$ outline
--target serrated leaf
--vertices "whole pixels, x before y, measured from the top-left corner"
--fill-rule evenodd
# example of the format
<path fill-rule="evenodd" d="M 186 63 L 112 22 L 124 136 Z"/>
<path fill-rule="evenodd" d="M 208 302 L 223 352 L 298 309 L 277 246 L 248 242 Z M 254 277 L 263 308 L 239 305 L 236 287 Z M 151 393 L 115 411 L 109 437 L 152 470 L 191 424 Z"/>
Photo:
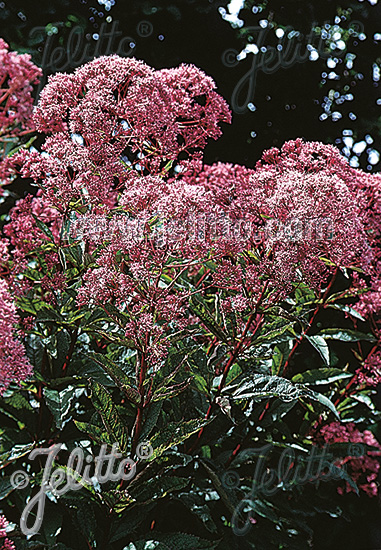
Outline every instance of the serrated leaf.
<path fill-rule="evenodd" d="M 260 336 L 251 342 L 254 344 L 257 344 L 265 341 L 269 341 L 273 342 L 277 337 L 282 335 L 288 331 L 292 331 L 291 332 L 290 338 L 295 336 L 294 332 L 292 329 L 293 323 L 288 323 L 288 324 L 276 329 L 270 331 Z"/>
<path fill-rule="evenodd" d="M 255 401 L 259 401 L 276 397 L 286 402 L 295 401 L 299 399 L 306 399 L 318 402 L 330 410 L 338 417 L 338 414 L 333 404 L 328 398 L 321 394 L 313 391 L 306 387 L 300 384 L 295 384 L 284 378 L 276 376 L 256 374 L 246 379 L 233 388 L 229 387 L 224 390 L 225 393 L 232 391 L 232 399 L 236 400 L 251 399 Z"/>
<path fill-rule="evenodd" d="M 350 378 L 354 375 L 348 372 L 344 372 L 340 369 L 334 368 L 318 368 L 320 369 L 309 370 L 302 373 L 298 373 L 291 379 L 293 383 L 309 384 L 314 385 L 322 385 L 331 383 L 343 379 Z"/>
<path fill-rule="evenodd" d="M 318 352 L 327 366 L 330 362 L 329 348 L 325 340 L 322 336 L 318 335 L 311 336 L 307 335 L 305 337 Z"/>
<path fill-rule="evenodd" d="M 208 310 L 205 305 L 198 301 L 193 298 L 190 302 L 189 307 L 193 314 L 195 314 L 202 322 L 212 333 L 212 334 L 218 338 L 218 340 L 227 343 L 229 342 L 229 338 L 222 327 L 220 326 Z"/>
<path fill-rule="evenodd" d="M 76 388 L 72 386 L 68 386 L 67 388 L 61 391 L 54 390 L 46 388 L 43 391 L 46 403 L 49 409 L 52 413 L 57 427 L 60 431 L 70 419 L 69 415 L 73 399 L 75 396 Z"/>
<path fill-rule="evenodd" d="M 88 423 L 80 422 L 75 420 L 74 422 L 77 428 L 81 431 L 100 444 L 105 443 L 112 446 L 113 440 L 112 442 L 107 432 L 103 430 L 99 427 Z"/>
<path fill-rule="evenodd" d="M 100 414 L 110 437 L 114 442 L 118 443 L 120 451 L 126 454 L 128 447 L 128 436 L 126 432 L 124 424 L 121 420 L 108 390 L 98 383 L 94 381 L 91 382 L 92 400 L 95 407 Z"/>
<path fill-rule="evenodd" d="M 17 410 L 22 410 L 24 409 L 29 411 L 33 411 L 33 409 L 28 401 L 25 396 L 19 393 L 14 393 L 9 397 L 4 397 L 3 399 L 6 404 Z"/>
<path fill-rule="evenodd" d="M 111 505 L 114 512 L 119 514 L 123 512 L 135 502 L 135 500 L 127 491 L 123 491 L 115 490 L 113 491 L 104 492 L 103 495 Z"/>
<path fill-rule="evenodd" d="M 98 353 L 92 353 L 89 357 L 92 359 L 105 370 L 108 375 L 112 378 L 115 383 L 125 394 L 129 400 L 135 404 L 139 404 L 141 400 L 141 397 L 137 389 L 131 386 L 131 381 L 129 376 L 125 373 L 121 367 L 111 360 L 105 355 Z"/>
<path fill-rule="evenodd" d="M 149 441 L 153 448 L 153 455 L 147 460 L 152 461 L 163 454 L 168 449 L 183 442 L 193 434 L 210 422 L 209 420 L 198 420 L 194 420 L 179 422 L 171 422 L 166 426 Z"/>

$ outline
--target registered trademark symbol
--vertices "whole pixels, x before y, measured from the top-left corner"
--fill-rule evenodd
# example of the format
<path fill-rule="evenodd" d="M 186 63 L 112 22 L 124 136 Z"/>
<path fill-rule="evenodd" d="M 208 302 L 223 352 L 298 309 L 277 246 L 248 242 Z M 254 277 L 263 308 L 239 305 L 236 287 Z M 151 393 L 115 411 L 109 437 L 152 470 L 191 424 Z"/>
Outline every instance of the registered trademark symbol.
<path fill-rule="evenodd" d="M 153 26 L 151 22 L 144 20 L 138 23 L 136 30 L 137 30 L 137 34 L 141 37 L 148 37 L 152 34 L 153 30 Z"/>

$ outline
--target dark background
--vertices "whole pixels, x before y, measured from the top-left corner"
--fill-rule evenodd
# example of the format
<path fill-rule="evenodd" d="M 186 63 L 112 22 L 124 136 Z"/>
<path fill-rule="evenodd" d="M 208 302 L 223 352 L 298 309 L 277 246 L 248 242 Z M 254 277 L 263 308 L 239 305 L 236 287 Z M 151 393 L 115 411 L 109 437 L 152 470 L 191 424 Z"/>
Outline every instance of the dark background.
<path fill-rule="evenodd" d="M 264 22 L 273 26 L 266 35 L 265 44 L 275 46 L 280 42 L 275 35 L 276 28 L 299 31 L 299 36 L 291 38 L 292 48 L 300 41 L 301 51 L 305 52 L 306 38 L 314 27 L 325 30 L 331 36 L 336 32 L 342 33 L 345 50 L 332 50 L 332 57 L 341 56 L 335 69 L 327 68 L 327 59 L 307 60 L 268 74 L 258 71 L 255 90 L 250 101 L 253 112 L 248 107 L 243 114 L 234 113 L 231 127 L 225 125 L 223 137 L 206 149 L 206 162 L 220 160 L 253 166 L 265 148 L 281 145 L 284 141 L 298 137 L 335 144 L 343 150 L 343 137 L 347 136 L 347 145 L 363 142 L 357 155 L 349 148 L 343 151 L 354 165 L 370 171 L 380 171 L 381 165 L 378 152 L 381 148 L 381 91 L 376 72 L 381 62 L 381 4 L 373 0 L 354 1 L 314 0 L 270 0 L 262 2 L 246 1 L 242 10 L 233 9 L 236 2 L 229 3 L 222 0 L 99 0 L 38 0 L 9 0 L 0 4 L 0 35 L 16 49 L 31 52 L 35 62 L 41 65 L 45 46 L 45 74 L 52 72 L 52 50 L 60 44 L 67 49 L 71 30 L 78 25 L 84 30 L 83 49 L 88 42 L 93 50 L 103 22 L 108 33 L 115 24 L 122 33 L 113 40 L 113 51 L 117 50 L 119 41 L 126 36 L 124 47 L 127 54 L 136 56 L 155 68 L 176 66 L 183 62 L 197 65 L 214 78 L 219 91 L 229 103 L 239 80 L 250 69 L 253 59 L 252 52 L 238 62 L 234 58 L 234 52 L 241 52 L 246 45 L 256 41 L 249 28 Z M 67 51 L 56 67 L 72 70 Z M 347 54 L 355 55 L 351 69 L 346 64 Z M 329 37 L 322 42 L 327 52 L 332 41 Z M 104 53 L 107 43 L 105 39 L 99 53 Z M 49 50 L 47 43 L 48 33 L 52 34 Z M 333 71 L 337 74 L 333 79 L 328 76 Z M 226 56 L 230 64 L 224 63 Z"/>

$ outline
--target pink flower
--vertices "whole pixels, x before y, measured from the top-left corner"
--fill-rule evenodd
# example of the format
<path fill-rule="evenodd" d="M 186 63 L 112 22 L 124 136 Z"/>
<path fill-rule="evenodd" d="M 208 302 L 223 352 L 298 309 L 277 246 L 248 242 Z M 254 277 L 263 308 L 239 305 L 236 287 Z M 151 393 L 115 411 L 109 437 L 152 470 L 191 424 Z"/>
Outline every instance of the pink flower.
<path fill-rule="evenodd" d="M 18 135 L 21 131 L 30 129 L 33 127 L 31 123 L 31 118 L 33 107 L 33 99 L 31 93 L 33 89 L 32 85 L 38 83 L 38 80 L 42 73 L 41 69 L 34 65 L 29 54 L 20 54 L 8 51 L 9 46 L 0 37 L 0 137 L 13 137 Z"/>
<path fill-rule="evenodd" d="M 228 164 L 202 165 L 202 152 L 209 139 L 217 139 L 221 133 L 220 124 L 231 120 L 226 102 L 216 93 L 214 82 L 196 67 L 187 65 L 156 71 L 142 61 L 114 56 L 97 58 L 72 73 L 52 76 L 42 93 L 34 118 L 37 129 L 47 135 L 41 151 L 21 152 L 14 157 L 22 175 L 33 179 L 41 189 L 38 198 L 20 201 L 4 231 L 14 249 L 14 274 L 21 273 L 47 239 L 35 222 L 32 213 L 45 218 L 57 245 L 59 221 L 68 213 L 76 216 L 70 237 L 83 240 L 91 261 L 81 276 L 82 285 L 77 296 L 78 306 L 114 303 L 124 311 L 128 321 L 125 331 L 140 349 L 156 346 L 157 357 L 164 357 L 164 348 L 159 352 L 159 337 L 186 325 L 190 315 L 191 286 L 180 284 L 180 277 L 197 278 L 199 269 L 209 265 L 204 284 L 217 289 L 223 309 L 241 318 L 261 300 L 263 306 L 280 301 L 301 282 L 319 291 L 336 268 L 360 268 L 372 281 L 372 290 L 359 300 L 359 307 L 377 310 L 378 282 L 381 278 L 377 263 L 377 220 L 364 208 L 370 195 L 377 210 L 379 203 L 379 179 L 368 180 L 366 175 L 351 168 L 336 148 L 319 143 L 305 143 L 300 139 L 285 143 L 282 148 L 267 150 L 254 169 Z M 65 282 L 59 271 L 57 253 L 48 253 L 46 260 L 51 269 L 42 281 L 42 289 L 51 292 L 53 284 L 62 289 Z M 153 315 L 152 327 L 147 326 L 147 315 Z"/>
<path fill-rule="evenodd" d="M 356 370 L 357 381 L 360 385 L 371 386 L 376 386 L 381 383 L 381 351 L 376 351 L 367 357 L 362 368 Z"/>
<path fill-rule="evenodd" d="M 186 157 L 188 162 L 197 162 L 209 138 L 216 139 L 221 135 L 220 122 L 230 122 L 230 113 L 226 103 L 214 90 L 216 84 L 195 66 L 182 65 L 178 68 L 155 71 L 142 62 L 135 59 L 114 56 L 98 58 L 78 69 L 72 74 L 58 74 L 53 76 L 42 92 L 34 117 L 35 124 L 39 131 L 49 134 L 43 145 L 44 154 L 32 152 L 28 159 L 22 159 L 22 173 L 40 182 L 51 204 L 62 205 L 73 199 L 80 199 L 87 204 L 114 206 L 119 191 L 128 190 L 132 181 L 139 175 L 162 175 L 176 162 L 180 165 L 185 162 L 179 158 L 180 154 Z"/>
<path fill-rule="evenodd" d="M 33 131 L 34 127 L 32 122 L 33 100 L 32 94 L 33 88 L 33 84 L 37 84 L 39 78 L 42 74 L 41 69 L 34 65 L 29 54 L 19 54 L 7 51 L 9 47 L 5 41 L 0 38 L 0 142 L 14 140 L 17 144 L 17 138 L 21 135 Z M 5 156 L 7 148 L 4 147 L 2 152 L 0 148 L 0 179 L 3 184 L 7 184 L 12 181 L 14 174 L 14 165 L 12 157 Z"/>
<path fill-rule="evenodd" d="M 19 319 L 17 315 L 15 306 L 10 296 L 8 286 L 4 280 L 0 280 L 0 300 L 1 304 L 0 315 L 0 396 L 4 393 L 12 382 L 19 383 L 27 378 L 32 372 L 32 367 L 26 356 L 24 347 L 18 338 L 16 327 Z"/>
<path fill-rule="evenodd" d="M 15 544 L 7 537 L 7 532 L 6 530 L 9 524 L 9 523 L 4 516 L 0 515 L 0 540 L 2 545 L 0 549 L 1 550 L 16 550 Z"/>
<path fill-rule="evenodd" d="M 350 469 L 349 473 L 359 488 L 365 492 L 370 496 L 376 496 L 378 493 L 378 487 L 376 480 L 381 466 L 379 456 L 381 455 L 381 451 L 367 451 L 363 449 L 362 445 L 372 446 L 381 449 L 380 443 L 376 440 L 371 432 L 367 430 L 361 432 L 356 428 L 354 423 L 349 423 L 343 424 L 339 422 L 333 422 L 322 427 L 316 436 L 317 441 L 322 439 L 325 443 L 331 444 L 338 443 L 348 443 L 348 456 L 335 462 L 338 467 L 347 463 Z M 353 492 L 354 490 L 347 482 L 345 488 L 339 486 L 338 490 L 339 494 L 344 494 L 344 492 Z"/>

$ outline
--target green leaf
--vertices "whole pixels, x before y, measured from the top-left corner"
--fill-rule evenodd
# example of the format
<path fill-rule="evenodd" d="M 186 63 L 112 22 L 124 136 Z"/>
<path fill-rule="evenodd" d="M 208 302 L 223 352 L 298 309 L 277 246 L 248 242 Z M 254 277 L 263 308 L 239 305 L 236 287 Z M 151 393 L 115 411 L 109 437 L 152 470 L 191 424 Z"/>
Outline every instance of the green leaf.
<path fill-rule="evenodd" d="M 95 381 L 91 382 L 92 399 L 94 406 L 100 414 L 104 423 L 108 433 L 114 442 L 118 443 L 121 452 L 126 454 L 128 447 L 128 436 L 126 432 L 124 424 L 121 420 L 109 392 L 101 385 Z"/>
<path fill-rule="evenodd" d="M 18 296 L 16 302 L 17 308 L 27 313 L 31 313 L 33 315 L 37 315 L 38 312 L 42 310 L 49 310 L 54 311 L 53 307 L 41 301 L 42 300 L 28 298 L 27 296 Z"/>
<path fill-rule="evenodd" d="M 326 304 L 325 308 L 330 308 L 342 311 L 364 322 L 365 322 L 365 319 L 353 308 L 347 305 L 339 304 Z"/>
<path fill-rule="evenodd" d="M 63 518 L 62 511 L 55 508 L 57 507 L 47 506 L 44 512 L 44 520 L 42 524 L 42 529 L 45 537 L 49 545 L 53 545 L 56 541 L 57 536 L 60 531 L 62 526 Z"/>
<path fill-rule="evenodd" d="M 327 344 L 325 340 L 320 335 L 316 335 L 312 336 L 306 335 L 306 338 L 311 344 L 318 352 L 326 364 L 329 365 L 330 361 L 329 349 Z"/>
<path fill-rule="evenodd" d="M 155 477 L 144 482 L 144 484 L 140 484 L 131 488 L 131 495 L 139 502 L 149 502 L 160 498 L 164 498 L 168 493 L 185 488 L 189 483 L 189 479 L 184 477 L 165 476 L 161 477 Z"/>
<path fill-rule="evenodd" d="M 141 434 L 139 440 L 143 442 L 149 437 L 152 431 L 157 424 L 163 405 L 163 401 L 159 401 L 151 404 L 148 410 L 147 416 L 144 422 Z"/>
<path fill-rule="evenodd" d="M 310 390 L 307 388 L 305 388 L 306 396 L 307 397 L 309 401 L 313 401 L 317 402 L 323 406 L 324 408 L 328 408 L 336 417 L 336 418 L 340 420 L 340 418 L 336 408 L 330 399 L 328 398 L 324 395 L 320 393 Z M 302 394 L 301 398 L 302 400 L 304 396 Z"/>
<path fill-rule="evenodd" d="M 152 397 L 152 401 L 154 402 L 162 400 L 167 399 L 173 398 L 187 389 L 191 382 L 191 378 L 188 379 L 168 387 L 163 387 L 156 390 L 155 391 Z"/>
<path fill-rule="evenodd" d="M 80 243 L 78 244 L 74 244 L 69 247 L 61 248 L 60 250 L 62 253 L 62 260 L 66 266 L 66 260 L 78 269 L 82 267 L 84 256 L 84 243 Z"/>
<path fill-rule="evenodd" d="M 194 419 L 194 420 L 178 422 L 171 422 L 166 426 L 149 441 L 154 450 L 152 456 L 147 460 L 152 461 L 163 454 L 168 449 L 183 442 L 210 422 L 210 420 L 202 420 Z"/>
<path fill-rule="evenodd" d="M 316 297 L 313 291 L 306 285 L 302 283 L 295 289 L 295 299 L 296 299 L 298 303 L 309 303 L 313 302 L 316 298 Z"/>
<path fill-rule="evenodd" d="M 219 339 L 217 340 L 227 343 L 229 342 L 229 338 L 222 327 L 220 326 L 208 310 L 205 305 L 198 301 L 193 298 L 190 302 L 189 308 L 202 322 L 211 332 L 215 336 Z"/>
<path fill-rule="evenodd" d="M 193 550 L 214 550 L 217 546 L 219 542 L 211 541 L 203 539 L 191 534 L 185 533 L 175 533 L 171 534 L 167 534 L 162 537 L 160 541 L 167 545 L 170 549 Z"/>
<path fill-rule="evenodd" d="M 96 494 L 95 490 L 92 484 L 88 483 L 84 477 L 79 473 L 78 473 L 77 469 L 73 470 L 73 469 L 66 466 L 58 465 L 57 464 L 56 468 L 62 470 L 66 473 L 66 477 L 68 480 L 70 476 L 75 482 L 79 484 L 85 489 L 92 495 Z"/>
<path fill-rule="evenodd" d="M 202 375 L 195 373 L 192 381 L 198 391 L 205 395 L 208 395 L 208 390 L 207 383 L 205 379 Z"/>
<path fill-rule="evenodd" d="M 285 378 L 274 376 L 255 374 L 247 378 L 233 389 L 232 398 L 236 400 L 247 399 L 252 399 L 255 401 L 276 397 L 286 402 L 290 402 L 300 399 L 305 399 L 315 401 L 319 403 L 333 412 L 338 418 L 338 414 L 333 404 L 328 398 L 321 394 L 313 391 L 306 387 L 300 384 L 294 384 Z M 226 393 L 232 389 L 230 386 L 223 391 Z"/>
<path fill-rule="evenodd" d="M 217 527 L 213 519 L 212 514 L 210 509 L 206 503 L 205 495 L 201 495 L 193 491 L 189 491 L 180 494 L 176 497 L 181 503 L 181 504 L 186 506 L 190 511 L 193 514 L 200 520 L 201 520 L 207 530 L 212 533 L 217 533 L 218 531 Z"/>
<path fill-rule="evenodd" d="M 266 341 L 272 341 L 272 342 L 278 337 L 282 335 L 286 332 L 289 331 L 294 338 L 295 334 L 292 329 L 293 323 L 289 323 L 281 327 L 270 331 L 260 336 L 251 342 L 254 344 L 257 344 Z"/>
<path fill-rule="evenodd" d="M 57 337 L 54 333 L 49 336 L 43 339 L 42 340 L 43 346 L 44 344 L 46 350 L 50 357 L 57 359 L 58 355 L 57 344 Z"/>
<path fill-rule="evenodd" d="M 121 539 L 125 539 L 126 537 L 130 537 L 131 533 L 144 521 L 145 521 L 153 508 L 155 507 L 156 503 L 154 502 L 152 503 L 133 508 L 130 509 L 128 515 L 124 514 L 122 519 L 123 523 L 115 522 L 110 532 L 110 543 L 113 543 Z"/>
<path fill-rule="evenodd" d="M 107 498 L 107 502 L 109 503 L 112 508 L 114 512 L 118 514 L 123 512 L 133 504 L 135 500 L 127 491 L 113 490 L 114 491 L 102 492 L 103 497 Z"/>
<path fill-rule="evenodd" d="M 293 384 L 288 380 L 282 377 L 258 374 L 254 374 L 235 385 L 224 389 L 224 393 L 233 390 L 232 394 L 232 398 L 236 400 L 245 399 L 254 399 L 255 401 L 259 401 L 273 397 L 277 397 L 285 401 L 290 401 L 297 400 L 301 393 L 300 388 Z"/>
<path fill-rule="evenodd" d="M 292 379 L 292 383 L 298 383 L 310 385 L 322 385 L 331 383 L 343 379 L 350 378 L 354 375 L 348 372 L 344 372 L 340 369 L 334 368 L 321 368 L 319 369 L 309 370 L 302 373 L 296 374 Z"/>
<path fill-rule="evenodd" d="M 69 351 L 71 342 L 71 338 L 68 332 L 64 329 L 59 329 L 56 334 L 57 354 L 57 359 L 63 364 L 65 361 Z"/>
<path fill-rule="evenodd" d="M 97 442 L 101 444 L 106 442 L 108 445 L 112 445 L 113 441 L 112 442 L 108 434 L 108 433 L 98 426 L 87 423 L 77 421 L 73 421 L 78 429 L 87 435 L 92 439 Z"/>
<path fill-rule="evenodd" d="M 84 503 L 80 505 L 77 511 L 77 524 L 79 528 L 81 533 L 85 535 L 86 539 L 90 542 L 93 547 L 97 547 L 95 536 L 97 526 L 97 522 L 93 507 L 90 507 L 88 503 Z"/>
<path fill-rule="evenodd" d="M 23 395 L 19 393 L 14 393 L 9 397 L 4 397 L 3 399 L 6 404 L 17 410 L 22 410 L 33 411 L 33 409 L 29 402 L 24 395 Z"/>
<path fill-rule="evenodd" d="M 111 360 L 105 355 L 98 353 L 92 353 L 89 357 L 92 359 L 105 370 L 108 375 L 112 378 L 115 383 L 125 394 L 129 400 L 135 404 L 139 404 L 141 400 L 141 397 L 137 389 L 131 386 L 130 377 L 125 373 L 121 367 Z"/>
<path fill-rule="evenodd" d="M 65 390 L 60 391 L 44 388 L 43 393 L 48 407 L 52 413 L 57 427 L 61 431 L 65 425 L 71 418 L 69 415 L 72 403 L 75 396 L 76 388 L 72 386 L 68 386 Z"/>
<path fill-rule="evenodd" d="M 272 358 L 272 365 L 271 369 L 273 375 L 279 375 L 283 369 L 287 359 L 290 349 L 288 342 L 283 342 L 274 347 L 274 350 Z"/>
<path fill-rule="evenodd" d="M 319 336 L 325 339 L 339 340 L 344 342 L 355 341 L 364 341 L 375 342 L 376 338 L 372 334 L 368 334 L 362 333 L 358 331 L 348 329 L 330 328 L 331 329 L 326 329 L 320 332 Z"/>
<path fill-rule="evenodd" d="M 0 454 L 0 470 L 4 468 L 9 464 L 30 453 L 34 449 L 35 445 L 34 443 L 30 443 L 26 444 L 17 444 L 13 446 L 12 450 Z"/>
<path fill-rule="evenodd" d="M 4 499 L 5 498 L 15 490 L 15 489 L 14 485 L 10 482 L 10 477 L 4 477 L 0 478 L 0 500 Z"/>
<path fill-rule="evenodd" d="M 54 237 L 51 231 L 46 224 L 41 221 L 36 215 L 32 213 L 32 215 L 38 228 L 47 236 L 48 236 L 50 240 L 54 243 Z"/>

